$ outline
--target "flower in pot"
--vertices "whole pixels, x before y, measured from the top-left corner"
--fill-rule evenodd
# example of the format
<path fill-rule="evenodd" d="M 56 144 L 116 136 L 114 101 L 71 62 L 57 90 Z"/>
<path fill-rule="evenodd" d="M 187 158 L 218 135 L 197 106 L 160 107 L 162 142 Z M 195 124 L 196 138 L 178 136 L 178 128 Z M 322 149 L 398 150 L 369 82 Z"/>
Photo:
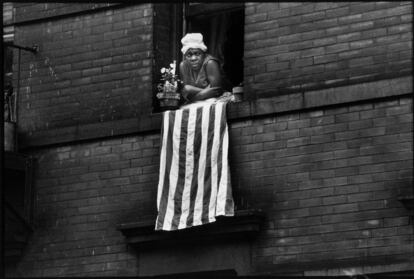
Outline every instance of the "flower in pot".
<path fill-rule="evenodd" d="M 176 62 L 175 60 L 170 64 L 170 68 L 161 68 L 161 80 L 162 82 L 157 85 L 158 92 L 156 96 L 159 100 L 160 106 L 163 110 L 174 109 L 178 109 L 181 98 L 181 94 L 178 91 L 178 86 L 180 82 L 176 73 Z"/>

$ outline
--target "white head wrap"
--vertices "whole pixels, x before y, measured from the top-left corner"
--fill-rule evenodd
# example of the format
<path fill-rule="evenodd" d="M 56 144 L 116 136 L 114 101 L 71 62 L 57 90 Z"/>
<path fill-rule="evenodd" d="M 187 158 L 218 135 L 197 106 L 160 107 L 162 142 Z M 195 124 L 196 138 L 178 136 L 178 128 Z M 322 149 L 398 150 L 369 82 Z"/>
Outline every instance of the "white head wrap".
<path fill-rule="evenodd" d="M 203 35 L 200 33 L 187 33 L 181 40 L 181 44 L 182 42 L 183 46 L 181 50 L 184 55 L 188 50 L 188 49 L 193 48 L 201 49 L 204 52 L 206 52 L 207 48 L 203 41 Z"/>

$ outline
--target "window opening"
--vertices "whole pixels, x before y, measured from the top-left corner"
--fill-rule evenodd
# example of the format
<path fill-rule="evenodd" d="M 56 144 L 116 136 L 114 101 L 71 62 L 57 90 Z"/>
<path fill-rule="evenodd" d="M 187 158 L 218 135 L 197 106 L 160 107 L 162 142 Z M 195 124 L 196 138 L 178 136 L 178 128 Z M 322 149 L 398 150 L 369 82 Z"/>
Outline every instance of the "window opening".
<path fill-rule="evenodd" d="M 161 79 L 160 69 L 169 65 L 174 59 L 178 66 L 183 58 L 181 51 L 181 40 L 184 35 L 188 33 L 202 33 L 210 54 L 220 59 L 225 74 L 232 86 L 236 86 L 243 82 L 244 28 L 244 3 L 192 3 L 184 2 L 183 4 L 179 3 L 169 4 L 158 4 L 154 5 L 155 10 L 154 25 L 154 65 L 153 76 L 153 112 L 160 112 L 159 100 L 156 98 L 157 92 L 157 85 Z"/>
<path fill-rule="evenodd" d="M 236 3 L 215 4 L 197 3 L 187 3 L 185 6 L 185 33 L 203 33 L 204 41 L 208 48 L 208 52 L 222 61 L 225 74 L 232 84 L 234 86 L 238 85 L 243 82 L 243 64 L 244 42 L 244 4 Z"/>

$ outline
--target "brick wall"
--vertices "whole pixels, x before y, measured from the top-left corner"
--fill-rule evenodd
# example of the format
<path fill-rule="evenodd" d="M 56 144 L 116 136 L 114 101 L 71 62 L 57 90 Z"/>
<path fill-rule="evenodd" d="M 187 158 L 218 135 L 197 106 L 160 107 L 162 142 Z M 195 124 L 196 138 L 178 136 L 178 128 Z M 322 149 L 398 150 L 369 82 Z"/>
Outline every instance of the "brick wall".
<path fill-rule="evenodd" d="M 150 4 L 145 4 L 101 11 L 27 25 L 16 27 L 15 43 L 22 45 L 38 44 L 40 49 L 39 54 L 22 53 L 20 90 L 19 127 L 22 134 L 29 134 L 34 131 L 131 118 L 151 112 L 152 82 L 151 76 L 152 58 L 152 10 Z"/>
<path fill-rule="evenodd" d="M 384 258 L 391 257 L 387 263 L 405 262 L 412 254 L 413 229 L 408 212 L 396 198 L 412 188 L 412 104 L 410 96 L 384 101 L 301 112 L 293 112 L 258 119 L 232 122 L 230 126 L 231 149 L 230 156 L 235 198 L 239 205 L 263 209 L 267 216 L 265 227 L 253 245 L 253 265 L 256 273 L 298 271 L 320 268 L 329 260 L 330 266 L 343 260 L 348 264 L 384 263 Z M 143 220 L 156 214 L 155 205 L 159 158 L 159 134 L 144 135 L 38 150 L 33 153 L 38 161 L 35 181 L 37 192 L 36 228 L 25 256 L 19 267 L 22 272 L 30 271 L 37 276 L 78 275 L 84 276 L 101 275 L 137 275 L 137 257 L 128 248 L 124 238 L 115 226 L 121 222 Z"/>
<path fill-rule="evenodd" d="M 15 22 L 17 23 L 23 21 L 45 19 L 43 18 L 66 15 L 73 13 L 82 12 L 111 6 L 117 4 L 105 3 L 98 3 L 100 4 L 92 3 L 78 3 L 75 5 L 68 3 L 15 3 L 14 8 L 16 9 L 16 13 Z"/>
<path fill-rule="evenodd" d="M 412 97 L 393 100 L 293 113 L 272 117 L 235 123 L 230 131 L 231 147 L 231 163 L 235 192 L 247 197 L 250 206 L 264 209 L 268 213 L 266 228 L 255 245 L 253 259 L 258 272 L 289 272 L 305 269 L 305 265 L 311 263 L 309 268 L 334 267 L 335 262 L 345 261 L 349 265 L 366 264 L 370 261 L 384 263 L 384 258 L 389 257 L 389 263 L 407 260 L 413 252 L 413 227 L 408 212 L 396 198 L 403 193 L 412 193 Z"/>
<path fill-rule="evenodd" d="M 292 91 L 305 90 L 318 87 L 339 85 L 394 76 L 411 74 L 412 68 L 412 9 L 411 2 L 373 2 L 350 2 L 276 3 L 246 3 L 245 34 L 245 82 L 248 94 L 252 98 Z"/>
<path fill-rule="evenodd" d="M 376 272 L 374 265 L 408 264 L 412 259 L 413 228 L 410 214 L 397 199 L 399 195 L 412 192 L 412 97 L 405 95 L 412 86 L 407 79 L 400 79 L 350 87 L 349 98 L 341 98 L 338 92 L 346 92 L 346 86 L 338 91 L 311 92 L 301 99 L 296 94 L 270 99 L 235 104 L 239 109 L 230 120 L 230 163 L 237 207 L 262 208 L 267 216 L 264 227 L 252 245 L 252 274 L 301 274 L 331 267 L 364 266 Z M 145 220 L 156 213 L 155 203 L 159 158 L 159 130 L 137 125 L 135 132 L 128 136 L 83 139 L 88 141 L 66 142 L 57 146 L 29 147 L 24 151 L 37 158 L 34 183 L 37 190 L 35 216 L 37 225 L 23 257 L 17 267 L 16 275 L 47 276 L 139 276 L 139 258 L 116 227 L 120 222 Z M 62 128 L 71 137 L 78 132 L 66 127 L 93 123 L 124 119 L 139 119 L 151 113 L 152 37 L 153 5 L 132 5 L 23 25 L 16 26 L 16 43 L 24 45 L 39 44 L 41 51 L 36 55 L 23 53 L 20 107 L 20 130 L 27 134 L 52 128 Z M 246 3 L 245 66 L 246 93 L 260 97 L 278 90 L 304 90 L 313 86 L 337 85 L 411 73 L 411 10 L 407 2 L 347 3 Z M 311 101 L 311 96 L 329 96 L 333 99 Z M 383 90 L 392 90 L 388 96 Z M 396 84 L 397 80 L 408 84 Z"/>
<path fill-rule="evenodd" d="M 13 20 L 13 4 L 9 2 L 7 2 L 2 4 L 3 8 L 3 24 L 11 24 Z"/>
<path fill-rule="evenodd" d="M 3 42 L 9 42 L 13 41 L 14 27 L 12 24 L 13 22 L 13 3 L 7 2 L 2 4 L 3 8 Z M 5 47 L 4 51 L 5 53 L 9 51 Z M 10 57 L 14 57 L 11 53 Z M 9 58 L 10 62 L 11 58 Z M 10 69 L 6 69 L 6 71 L 8 70 Z"/>
<path fill-rule="evenodd" d="M 154 63 L 158 61 L 164 65 L 163 60 L 168 60 L 168 44 L 162 43 L 168 34 L 165 24 L 169 10 L 159 4 L 157 12 L 158 19 L 154 19 L 153 5 L 117 5 L 108 7 L 104 4 L 87 5 L 82 8 L 89 9 L 90 13 L 84 12 L 67 17 L 56 17 L 52 19 L 24 24 L 23 10 L 28 13 L 28 20 L 33 13 L 30 9 L 42 10 L 39 14 L 61 14 L 66 4 L 20 4 L 16 11 L 20 18 L 15 43 L 31 46 L 34 42 L 40 44 L 40 52 L 36 55 L 23 52 L 22 63 L 20 110 L 21 123 L 20 132 L 26 141 L 41 136 L 43 131 L 52 131 L 46 136 L 61 142 L 65 135 L 57 128 L 70 127 L 76 131 L 83 131 L 84 124 L 98 124 L 93 128 L 98 131 L 102 122 L 129 120 L 139 117 L 139 124 L 152 122 L 148 117 L 151 111 L 157 111 L 152 82 L 160 65 Z M 412 71 L 412 21 L 411 2 L 407 2 L 293 3 L 246 3 L 245 14 L 244 78 L 246 96 L 252 98 L 269 97 L 289 92 L 303 91 L 410 75 Z M 135 132 L 134 126 L 125 127 L 130 132 Z M 154 31 L 160 40 L 155 41 Z M 88 134 L 79 138 L 94 137 Z M 76 12 L 78 8 L 73 8 L 68 11 Z"/>
<path fill-rule="evenodd" d="M 133 252 L 128 250 L 124 237 L 116 228 L 117 224 L 130 218 L 136 220 L 147 215 L 156 215 L 155 203 L 156 191 L 159 141 L 158 135 L 132 137 L 39 150 L 33 154 L 37 159 L 37 169 L 35 181 L 37 192 L 36 228 L 20 267 L 21 274 L 26 274 L 29 270 L 33 276 L 64 276 L 136 275 L 136 257 Z"/>

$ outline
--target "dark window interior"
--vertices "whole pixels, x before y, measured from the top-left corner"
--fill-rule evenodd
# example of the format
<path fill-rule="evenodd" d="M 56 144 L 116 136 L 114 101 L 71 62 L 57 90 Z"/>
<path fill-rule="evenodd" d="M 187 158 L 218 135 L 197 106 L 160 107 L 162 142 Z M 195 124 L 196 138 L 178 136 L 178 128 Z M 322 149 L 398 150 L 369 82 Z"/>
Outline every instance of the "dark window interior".
<path fill-rule="evenodd" d="M 12 74 L 13 70 L 12 68 L 13 60 L 13 50 L 9 47 L 5 47 L 4 50 L 4 63 L 3 65 L 4 69 L 4 73 L 7 74 Z"/>
<path fill-rule="evenodd" d="M 4 183 L 3 185 L 5 198 L 4 201 L 8 209 L 11 209 L 14 213 L 14 215 L 18 215 L 20 219 L 24 219 L 27 224 L 31 224 L 33 220 L 34 198 L 34 192 L 32 186 L 32 178 L 33 162 L 32 158 L 13 152 L 5 151 Z"/>
<path fill-rule="evenodd" d="M 5 170 L 5 179 L 6 177 L 5 186 L 5 192 L 6 200 L 21 216 L 25 216 L 26 212 L 25 199 L 27 195 L 26 191 L 25 186 L 26 181 L 25 172 L 14 170 Z"/>
<path fill-rule="evenodd" d="M 204 41 L 208 48 L 208 52 L 222 61 L 225 74 L 233 86 L 239 85 L 243 80 L 244 21 L 244 7 L 239 4 L 234 5 L 224 4 L 192 4 L 186 6 L 186 17 L 187 33 L 202 33 L 204 37 Z"/>

